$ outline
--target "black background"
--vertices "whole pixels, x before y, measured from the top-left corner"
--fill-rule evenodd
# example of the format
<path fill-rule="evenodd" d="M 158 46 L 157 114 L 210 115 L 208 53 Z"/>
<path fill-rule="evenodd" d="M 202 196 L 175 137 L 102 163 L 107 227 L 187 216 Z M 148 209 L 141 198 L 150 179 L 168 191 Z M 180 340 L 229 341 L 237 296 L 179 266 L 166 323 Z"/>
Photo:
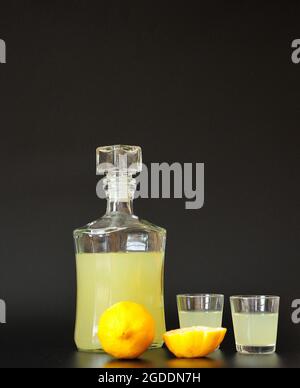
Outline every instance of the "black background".
<path fill-rule="evenodd" d="M 168 329 L 177 327 L 175 294 L 181 292 L 223 292 L 226 297 L 224 325 L 230 329 L 225 346 L 234 348 L 228 296 L 239 293 L 274 294 L 281 295 L 281 307 L 278 350 L 300 351 L 300 327 L 291 322 L 291 301 L 300 297 L 299 276 L 299 130 L 300 66 L 291 62 L 291 42 L 300 36 L 300 6 L 296 2 L 216 1 L 101 1 L 96 2 L 78 1 L 0 1 L 0 37 L 7 43 L 7 64 L 0 64 L 1 192 L 0 297 L 7 302 L 7 324 L 0 326 L 1 349 L 11 349 L 10 359 L 3 364 L 20 364 L 35 354 L 37 365 L 42 361 L 37 349 L 61 346 L 72 353 L 76 287 L 72 230 L 102 215 L 105 209 L 105 201 L 96 198 L 95 149 L 98 145 L 135 144 L 142 146 L 144 162 L 205 162 L 205 206 L 199 210 L 185 210 L 184 199 L 137 199 L 134 213 L 168 229 L 168 238 L 166 255 L 165 304 Z M 28 353 L 21 362 L 16 349 L 27 349 Z"/>

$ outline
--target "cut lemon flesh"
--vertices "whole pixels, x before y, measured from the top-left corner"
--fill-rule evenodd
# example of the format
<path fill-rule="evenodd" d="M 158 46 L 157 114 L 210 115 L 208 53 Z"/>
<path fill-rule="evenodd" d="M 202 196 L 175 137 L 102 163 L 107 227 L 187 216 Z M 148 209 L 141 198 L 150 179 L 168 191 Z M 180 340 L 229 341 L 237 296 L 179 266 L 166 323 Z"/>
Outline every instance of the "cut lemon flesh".
<path fill-rule="evenodd" d="M 162 336 L 168 349 L 177 357 L 182 358 L 190 358 L 203 357 L 214 351 L 220 345 L 224 338 L 227 330 L 226 328 L 215 328 L 200 326 L 195 326 L 168 331 Z"/>

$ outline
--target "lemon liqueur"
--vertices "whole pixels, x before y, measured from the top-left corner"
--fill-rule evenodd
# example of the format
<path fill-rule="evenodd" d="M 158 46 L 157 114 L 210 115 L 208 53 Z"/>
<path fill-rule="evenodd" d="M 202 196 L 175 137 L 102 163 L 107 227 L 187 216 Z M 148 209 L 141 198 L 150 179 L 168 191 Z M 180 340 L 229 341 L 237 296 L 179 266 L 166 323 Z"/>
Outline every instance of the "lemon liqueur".
<path fill-rule="evenodd" d="M 103 181 L 107 200 L 107 208 L 104 216 L 74 231 L 74 236 L 76 255 L 77 285 L 77 300 L 75 334 L 75 342 L 79 350 L 88 351 L 101 351 L 102 347 L 97 335 L 99 319 L 104 311 L 113 304 L 122 301 L 132 301 L 144 305 L 151 314 L 155 321 L 155 336 L 151 347 L 161 347 L 163 342 L 162 336 L 165 331 L 163 284 L 164 256 L 166 233 L 165 229 L 161 228 L 139 218 L 133 214 L 132 203 L 136 186 L 134 176 L 142 170 L 142 160 L 140 147 L 134 146 L 116 145 L 96 148 L 97 173 L 107 175 Z"/>

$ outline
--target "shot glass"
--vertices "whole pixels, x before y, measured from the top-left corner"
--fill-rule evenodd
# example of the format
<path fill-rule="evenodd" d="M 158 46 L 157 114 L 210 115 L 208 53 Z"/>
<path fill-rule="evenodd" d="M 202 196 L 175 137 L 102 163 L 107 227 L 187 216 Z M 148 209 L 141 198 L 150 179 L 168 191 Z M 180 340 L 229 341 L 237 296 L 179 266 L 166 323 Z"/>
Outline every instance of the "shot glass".
<path fill-rule="evenodd" d="M 180 327 L 182 328 L 194 326 L 221 327 L 222 325 L 222 320 L 224 300 L 224 295 L 220 294 L 181 294 L 177 296 L 177 304 Z"/>
<path fill-rule="evenodd" d="M 236 350 L 240 353 L 245 354 L 269 354 L 274 353 L 276 349 L 277 329 L 278 325 L 279 305 L 280 298 L 278 296 L 250 295 L 241 296 L 231 296 L 230 301 L 236 346 Z"/>

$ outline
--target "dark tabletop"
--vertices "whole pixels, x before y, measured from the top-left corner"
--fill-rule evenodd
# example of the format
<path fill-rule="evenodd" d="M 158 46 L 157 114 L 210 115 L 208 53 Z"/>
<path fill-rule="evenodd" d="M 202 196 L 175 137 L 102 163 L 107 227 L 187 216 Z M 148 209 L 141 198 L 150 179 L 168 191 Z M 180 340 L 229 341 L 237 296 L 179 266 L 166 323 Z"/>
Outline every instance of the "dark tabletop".
<path fill-rule="evenodd" d="M 217 351 L 205 358 L 187 360 L 174 358 L 166 348 L 150 350 L 143 354 L 139 360 L 117 360 L 105 354 L 89 353 L 79 352 L 71 349 L 55 347 L 45 348 L 41 347 L 34 350 L 29 348 L 25 349 L 6 348 L 0 350 L 0 367 L 49 367 L 72 368 L 240 368 L 244 367 L 249 368 L 273 368 L 296 367 L 300 367 L 300 352 L 296 353 L 290 353 L 286 352 L 269 355 L 254 356 L 237 354 L 233 351 L 229 352 L 222 350 Z"/>
<path fill-rule="evenodd" d="M 92 353 L 78 352 L 74 343 L 72 325 L 62 325 L 59 321 L 56 327 L 54 321 L 48 322 L 39 320 L 38 325 L 35 323 L 14 325 L 10 324 L 0 326 L 0 367 L 23 367 L 94 368 L 192 368 L 220 368 L 263 367 L 277 368 L 292 367 L 300 367 L 300 345 L 293 335 L 280 335 L 277 345 L 277 353 L 272 355 L 258 355 L 254 356 L 237 354 L 235 350 L 234 339 L 232 332 L 227 336 L 222 344 L 221 349 L 204 358 L 196 359 L 176 359 L 165 347 L 158 349 L 148 350 L 138 360 L 124 361 L 117 360 L 104 353 Z"/>

